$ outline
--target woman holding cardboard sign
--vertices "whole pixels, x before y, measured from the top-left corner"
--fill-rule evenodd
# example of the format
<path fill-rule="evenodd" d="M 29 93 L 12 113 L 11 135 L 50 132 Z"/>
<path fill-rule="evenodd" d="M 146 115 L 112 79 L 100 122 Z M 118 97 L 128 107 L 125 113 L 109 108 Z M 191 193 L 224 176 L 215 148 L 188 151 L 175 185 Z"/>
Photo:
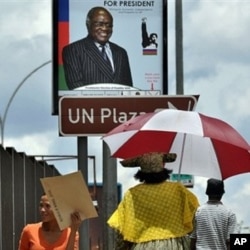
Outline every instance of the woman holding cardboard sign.
<path fill-rule="evenodd" d="M 71 219 L 72 223 L 70 227 L 60 231 L 60 229 L 50 205 L 49 201 L 46 195 L 42 195 L 40 202 L 39 209 L 41 217 L 41 222 L 26 225 L 23 230 L 21 236 L 19 244 L 19 250 L 79 250 L 79 237 L 78 230 L 81 223 L 80 213 L 76 212 L 71 214 Z"/>

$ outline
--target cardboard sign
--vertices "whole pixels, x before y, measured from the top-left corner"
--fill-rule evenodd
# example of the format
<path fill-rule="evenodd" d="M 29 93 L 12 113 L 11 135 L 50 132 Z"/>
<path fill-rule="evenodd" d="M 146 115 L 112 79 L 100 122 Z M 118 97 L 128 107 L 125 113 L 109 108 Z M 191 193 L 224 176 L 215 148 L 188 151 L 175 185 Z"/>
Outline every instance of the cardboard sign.
<path fill-rule="evenodd" d="M 80 171 L 61 176 L 41 178 L 41 183 L 51 205 L 51 207 L 55 215 L 57 221 L 61 230 L 71 225 L 71 219 L 70 215 L 75 211 L 79 212 L 82 220 L 98 216 L 87 187 L 81 172 Z"/>

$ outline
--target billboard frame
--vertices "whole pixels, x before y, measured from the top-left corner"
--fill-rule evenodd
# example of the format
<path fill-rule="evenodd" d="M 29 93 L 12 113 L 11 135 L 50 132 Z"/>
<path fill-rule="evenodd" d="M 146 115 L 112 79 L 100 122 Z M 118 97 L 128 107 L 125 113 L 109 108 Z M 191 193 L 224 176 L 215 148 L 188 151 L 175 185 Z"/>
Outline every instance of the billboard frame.
<path fill-rule="evenodd" d="M 69 11 L 70 6 L 69 5 L 70 1 L 74 0 L 52 0 L 52 115 L 58 115 L 59 110 L 58 105 L 60 97 L 59 92 L 59 83 L 60 79 L 59 74 L 59 59 L 62 49 L 61 40 L 63 36 L 64 43 L 70 38 L 65 36 L 68 34 L 68 37 L 70 31 Z M 162 18 L 162 42 L 162 75 L 161 90 L 163 95 L 168 95 L 168 0 L 162 0 L 162 12 L 161 10 Z M 62 26 L 64 30 L 62 35 Z M 153 2 L 157 0 L 153 0 Z"/>

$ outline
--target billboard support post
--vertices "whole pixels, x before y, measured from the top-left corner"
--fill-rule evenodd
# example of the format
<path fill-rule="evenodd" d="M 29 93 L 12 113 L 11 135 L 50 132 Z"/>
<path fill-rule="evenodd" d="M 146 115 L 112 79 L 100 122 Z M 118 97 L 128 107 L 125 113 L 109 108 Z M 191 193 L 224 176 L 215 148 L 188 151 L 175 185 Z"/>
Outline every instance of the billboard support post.
<path fill-rule="evenodd" d="M 175 10 L 176 16 L 175 20 L 176 38 L 176 94 L 184 94 L 184 83 L 183 77 L 184 79 L 183 72 L 183 34 L 182 15 L 182 0 L 176 0 Z"/>
<path fill-rule="evenodd" d="M 88 186 L 88 145 L 87 147 L 88 142 L 88 138 L 86 137 L 77 137 L 77 148 L 78 154 L 77 152 L 78 158 L 78 170 L 81 171 L 84 177 L 86 183 Z M 79 242 L 82 250 L 83 249 L 89 249 L 89 222 L 88 220 L 84 220 L 80 227 L 79 232 L 80 236 L 79 238 Z"/>
<path fill-rule="evenodd" d="M 118 201 L 118 197 L 117 190 L 115 187 L 117 186 L 117 162 L 115 158 L 111 158 L 110 155 L 110 151 L 106 143 L 103 140 L 103 205 L 103 248 L 104 250 L 115 249 L 115 234 L 114 230 L 109 227 L 107 223 L 108 219 L 115 210 L 117 206 Z"/>

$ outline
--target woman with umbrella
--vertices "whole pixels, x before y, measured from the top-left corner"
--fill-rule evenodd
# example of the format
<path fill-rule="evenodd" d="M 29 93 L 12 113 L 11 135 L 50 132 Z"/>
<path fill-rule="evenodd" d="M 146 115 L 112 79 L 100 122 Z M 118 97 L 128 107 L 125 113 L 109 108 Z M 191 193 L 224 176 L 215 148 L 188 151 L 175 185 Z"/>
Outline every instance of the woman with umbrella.
<path fill-rule="evenodd" d="M 170 177 L 169 175 L 172 171 L 164 167 L 165 162 L 173 162 L 176 158 L 176 154 L 148 153 L 140 156 L 120 161 L 124 167 L 134 167 L 139 166 L 141 169 L 135 174 L 135 178 L 139 180 L 141 183 L 129 189 L 125 194 L 123 199 L 116 210 L 111 216 L 108 221 L 109 226 L 118 231 L 118 241 L 115 249 L 132 249 L 136 250 L 141 249 L 159 250 L 161 249 L 182 250 L 189 249 L 189 239 L 187 236 L 193 229 L 192 225 L 194 214 L 199 204 L 196 196 L 180 183 L 167 181 Z"/>

